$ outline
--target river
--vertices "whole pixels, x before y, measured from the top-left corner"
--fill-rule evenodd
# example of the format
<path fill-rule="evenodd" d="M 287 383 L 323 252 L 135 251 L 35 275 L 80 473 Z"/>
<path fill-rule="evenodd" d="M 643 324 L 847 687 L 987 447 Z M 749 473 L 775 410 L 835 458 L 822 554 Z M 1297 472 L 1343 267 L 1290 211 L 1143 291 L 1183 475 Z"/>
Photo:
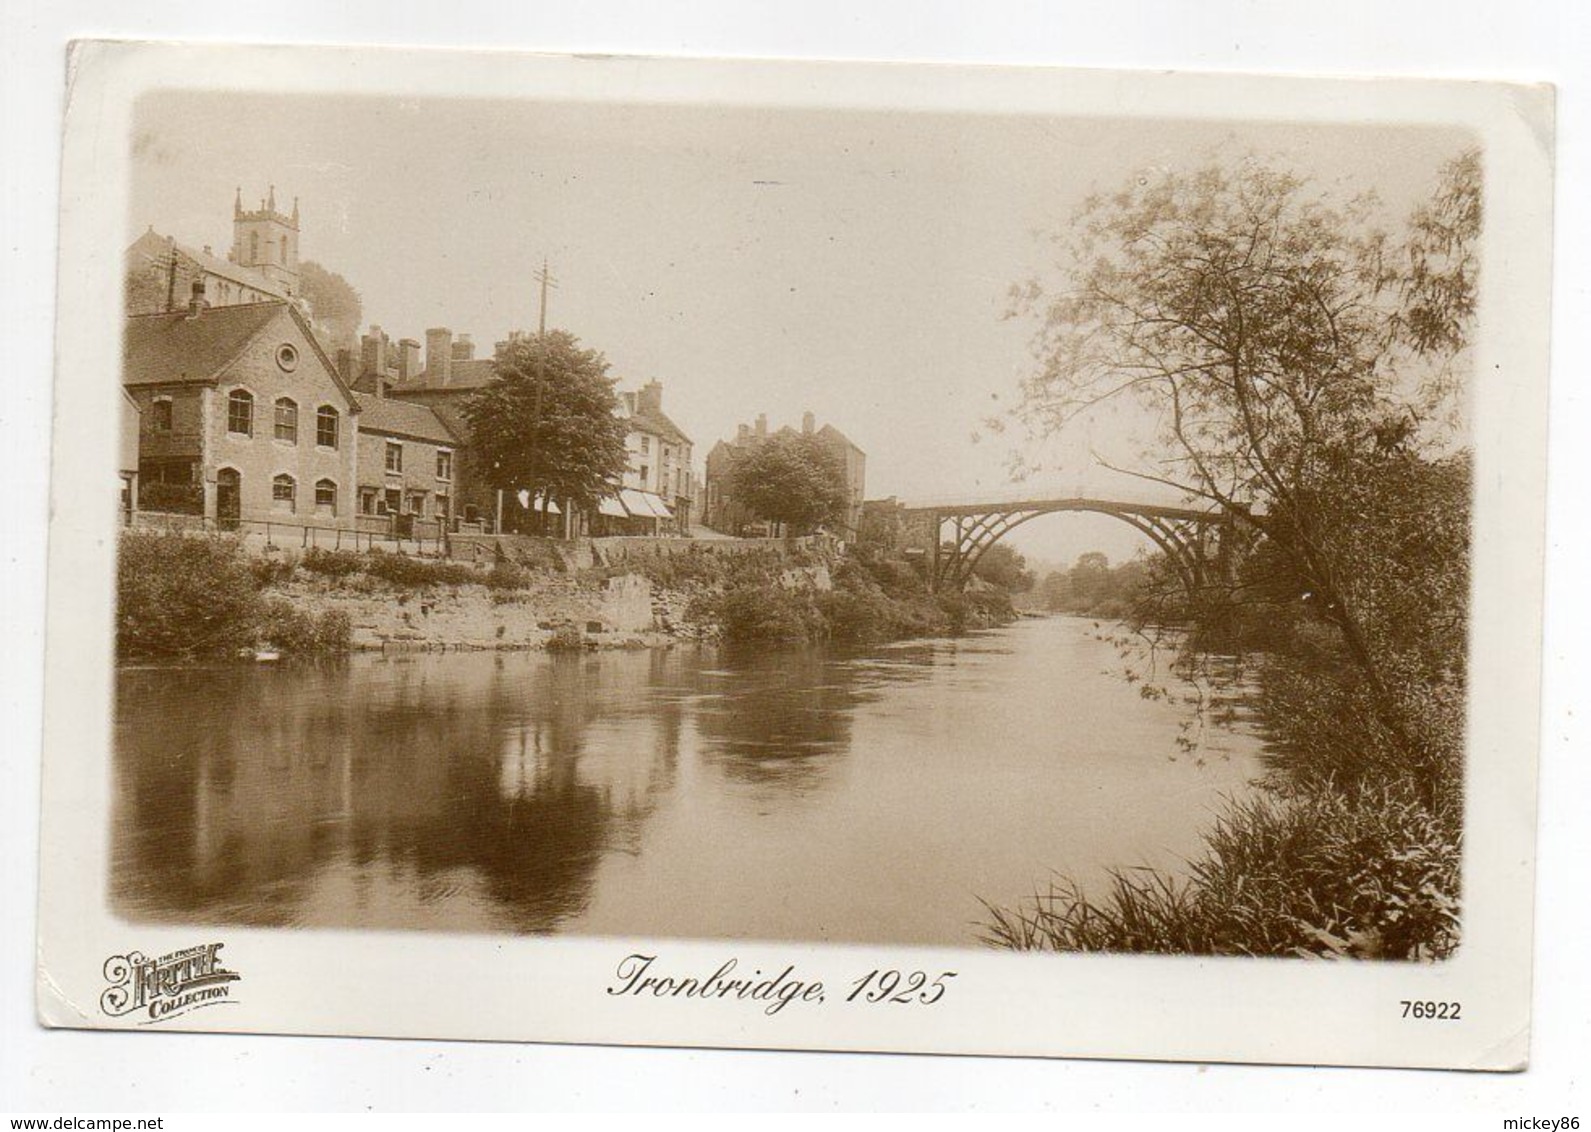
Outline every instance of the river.
<path fill-rule="evenodd" d="M 741 655 L 707 646 L 573 655 L 498 652 L 361 654 L 334 666 L 227 665 L 210 668 L 125 668 L 119 671 L 110 893 L 115 910 L 130 921 L 701 938 L 752 938 L 966 945 L 977 941 L 983 899 L 1010 905 L 1062 872 L 1095 889 L 1110 868 L 1146 864 L 1172 868 L 1196 852 L 1224 797 L 1243 794 L 1260 770 L 1261 742 L 1240 710 L 1233 721 L 1199 723 L 1182 694 L 1148 699 L 1122 675 L 1122 659 L 1089 621 L 1058 616 L 951 640 L 910 642 L 849 656 L 793 649 Z"/>

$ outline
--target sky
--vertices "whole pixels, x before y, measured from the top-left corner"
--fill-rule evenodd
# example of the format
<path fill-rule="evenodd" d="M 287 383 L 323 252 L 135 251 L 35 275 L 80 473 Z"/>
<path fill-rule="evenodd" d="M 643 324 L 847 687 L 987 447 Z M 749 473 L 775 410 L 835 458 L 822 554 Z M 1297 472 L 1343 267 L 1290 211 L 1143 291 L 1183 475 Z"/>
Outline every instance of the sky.
<path fill-rule="evenodd" d="M 666 412 L 693 438 L 698 469 L 712 443 L 766 412 L 771 428 L 799 424 L 805 409 L 842 430 L 867 453 L 866 496 L 920 500 L 1025 492 L 1147 495 L 1144 487 L 1098 468 L 1093 452 L 1124 456 L 1143 426 L 1130 412 L 1102 415 L 1036 447 L 982 425 L 1015 405 L 1018 382 L 1032 369 L 1033 320 L 1007 316 L 1011 285 L 1059 276 L 1051 240 L 1090 193 L 1116 189 L 1145 168 L 1178 170 L 1253 154 L 1288 166 L 1347 196 L 1373 188 L 1391 216 L 1403 216 L 1467 140 L 1457 130 L 1420 127 L 1191 122 L 680 105 L 647 105 L 174 91 L 145 95 L 135 117 L 128 241 L 150 226 L 189 245 L 229 249 L 235 190 L 254 208 L 273 184 L 280 209 L 301 209 L 300 255 L 345 276 L 362 295 L 365 322 L 419 341 L 430 326 L 471 334 L 482 356 L 511 329 L 535 329 L 538 295 L 532 276 L 546 258 L 556 282 L 547 319 L 605 354 L 622 389 L 660 380 Z M 1143 543 L 1127 525 L 1099 515 L 1041 517 L 1007 536 L 1022 552 L 1061 565 L 1094 548 L 1120 561 Z M 1007 476 L 1012 447 L 1042 468 L 1018 485 Z"/>

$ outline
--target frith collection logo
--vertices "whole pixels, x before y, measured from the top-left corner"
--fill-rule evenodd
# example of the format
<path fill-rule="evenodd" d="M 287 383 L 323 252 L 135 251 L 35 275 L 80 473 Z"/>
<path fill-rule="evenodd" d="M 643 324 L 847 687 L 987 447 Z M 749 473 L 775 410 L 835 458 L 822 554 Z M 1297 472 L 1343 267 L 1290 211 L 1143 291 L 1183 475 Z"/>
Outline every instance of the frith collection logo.
<path fill-rule="evenodd" d="M 109 984 L 100 997 L 101 1009 L 108 1015 L 119 1017 L 145 1010 L 147 1017 L 139 1020 L 142 1025 L 169 1019 L 202 1008 L 231 1002 L 231 984 L 239 980 L 239 974 L 221 966 L 217 955 L 224 944 L 210 943 L 177 951 L 152 959 L 137 951 L 111 957 L 104 963 L 103 974 Z"/>

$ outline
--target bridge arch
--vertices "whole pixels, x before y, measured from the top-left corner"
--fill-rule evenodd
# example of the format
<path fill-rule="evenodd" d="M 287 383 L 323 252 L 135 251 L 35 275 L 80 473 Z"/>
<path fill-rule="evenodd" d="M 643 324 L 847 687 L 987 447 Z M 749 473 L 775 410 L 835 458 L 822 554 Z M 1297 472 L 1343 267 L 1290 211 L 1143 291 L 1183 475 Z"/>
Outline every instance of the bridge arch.
<path fill-rule="evenodd" d="M 1009 532 L 1039 516 L 1067 512 L 1101 513 L 1119 519 L 1151 539 L 1168 558 L 1184 587 L 1192 593 L 1210 582 L 1215 571 L 1225 569 L 1232 519 L 1223 513 L 1185 508 L 1076 497 L 1008 503 L 905 508 L 905 513 L 927 519 L 930 542 L 929 583 L 934 590 L 959 589 L 967 583 L 981 558 Z"/>

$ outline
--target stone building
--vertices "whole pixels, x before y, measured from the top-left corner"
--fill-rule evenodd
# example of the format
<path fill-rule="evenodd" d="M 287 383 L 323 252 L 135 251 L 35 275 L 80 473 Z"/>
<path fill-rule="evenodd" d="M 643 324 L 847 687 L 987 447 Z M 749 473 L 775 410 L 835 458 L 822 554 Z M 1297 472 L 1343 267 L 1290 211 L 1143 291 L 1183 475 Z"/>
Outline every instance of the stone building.
<path fill-rule="evenodd" d="M 358 523 L 361 529 L 395 533 L 404 537 L 434 538 L 454 529 L 455 503 L 460 473 L 460 438 L 429 407 L 393 399 L 378 393 L 365 399 L 359 422 L 358 453 Z"/>
<path fill-rule="evenodd" d="M 279 300 L 211 307 L 206 300 L 203 280 L 193 282 L 189 305 L 180 311 L 128 316 L 123 347 L 123 387 L 138 409 L 138 508 L 203 516 L 231 528 L 272 521 L 340 528 L 353 526 L 359 403 L 316 341 L 302 312 L 290 301 Z"/>
<path fill-rule="evenodd" d="M 299 208 L 295 197 L 291 214 L 277 211 L 273 187 L 256 211 L 243 208 L 240 189 L 234 203 L 233 243 L 226 257 L 218 257 L 208 245 L 197 249 L 156 232 L 152 226 L 128 248 L 126 259 L 126 314 L 162 313 L 183 308 L 197 283 L 202 285 L 207 302 L 214 308 L 279 299 L 300 301 Z"/>
<path fill-rule="evenodd" d="M 662 409 L 663 385 L 654 379 L 637 391 L 621 393 L 621 409 L 628 427 L 626 442 L 629 463 L 621 484 L 620 501 L 637 533 L 689 533 L 695 507 L 694 496 L 695 478 L 692 472 L 693 442 Z"/>
<path fill-rule="evenodd" d="M 716 442 L 706 459 L 704 523 L 716 530 L 731 534 L 754 533 L 762 528 L 754 515 L 733 497 L 733 470 L 737 457 L 746 450 L 766 441 L 769 437 L 766 414 L 759 414 L 753 425 L 740 425 L 733 440 Z M 815 438 L 834 458 L 842 473 L 847 505 L 834 533 L 849 542 L 855 542 L 862 524 L 866 461 L 865 453 L 832 423 L 817 429 L 814 413 L 803 413 L 801 433 Z M 796 435 L 795 430 L 786 425 L 773 435 Z"/>

